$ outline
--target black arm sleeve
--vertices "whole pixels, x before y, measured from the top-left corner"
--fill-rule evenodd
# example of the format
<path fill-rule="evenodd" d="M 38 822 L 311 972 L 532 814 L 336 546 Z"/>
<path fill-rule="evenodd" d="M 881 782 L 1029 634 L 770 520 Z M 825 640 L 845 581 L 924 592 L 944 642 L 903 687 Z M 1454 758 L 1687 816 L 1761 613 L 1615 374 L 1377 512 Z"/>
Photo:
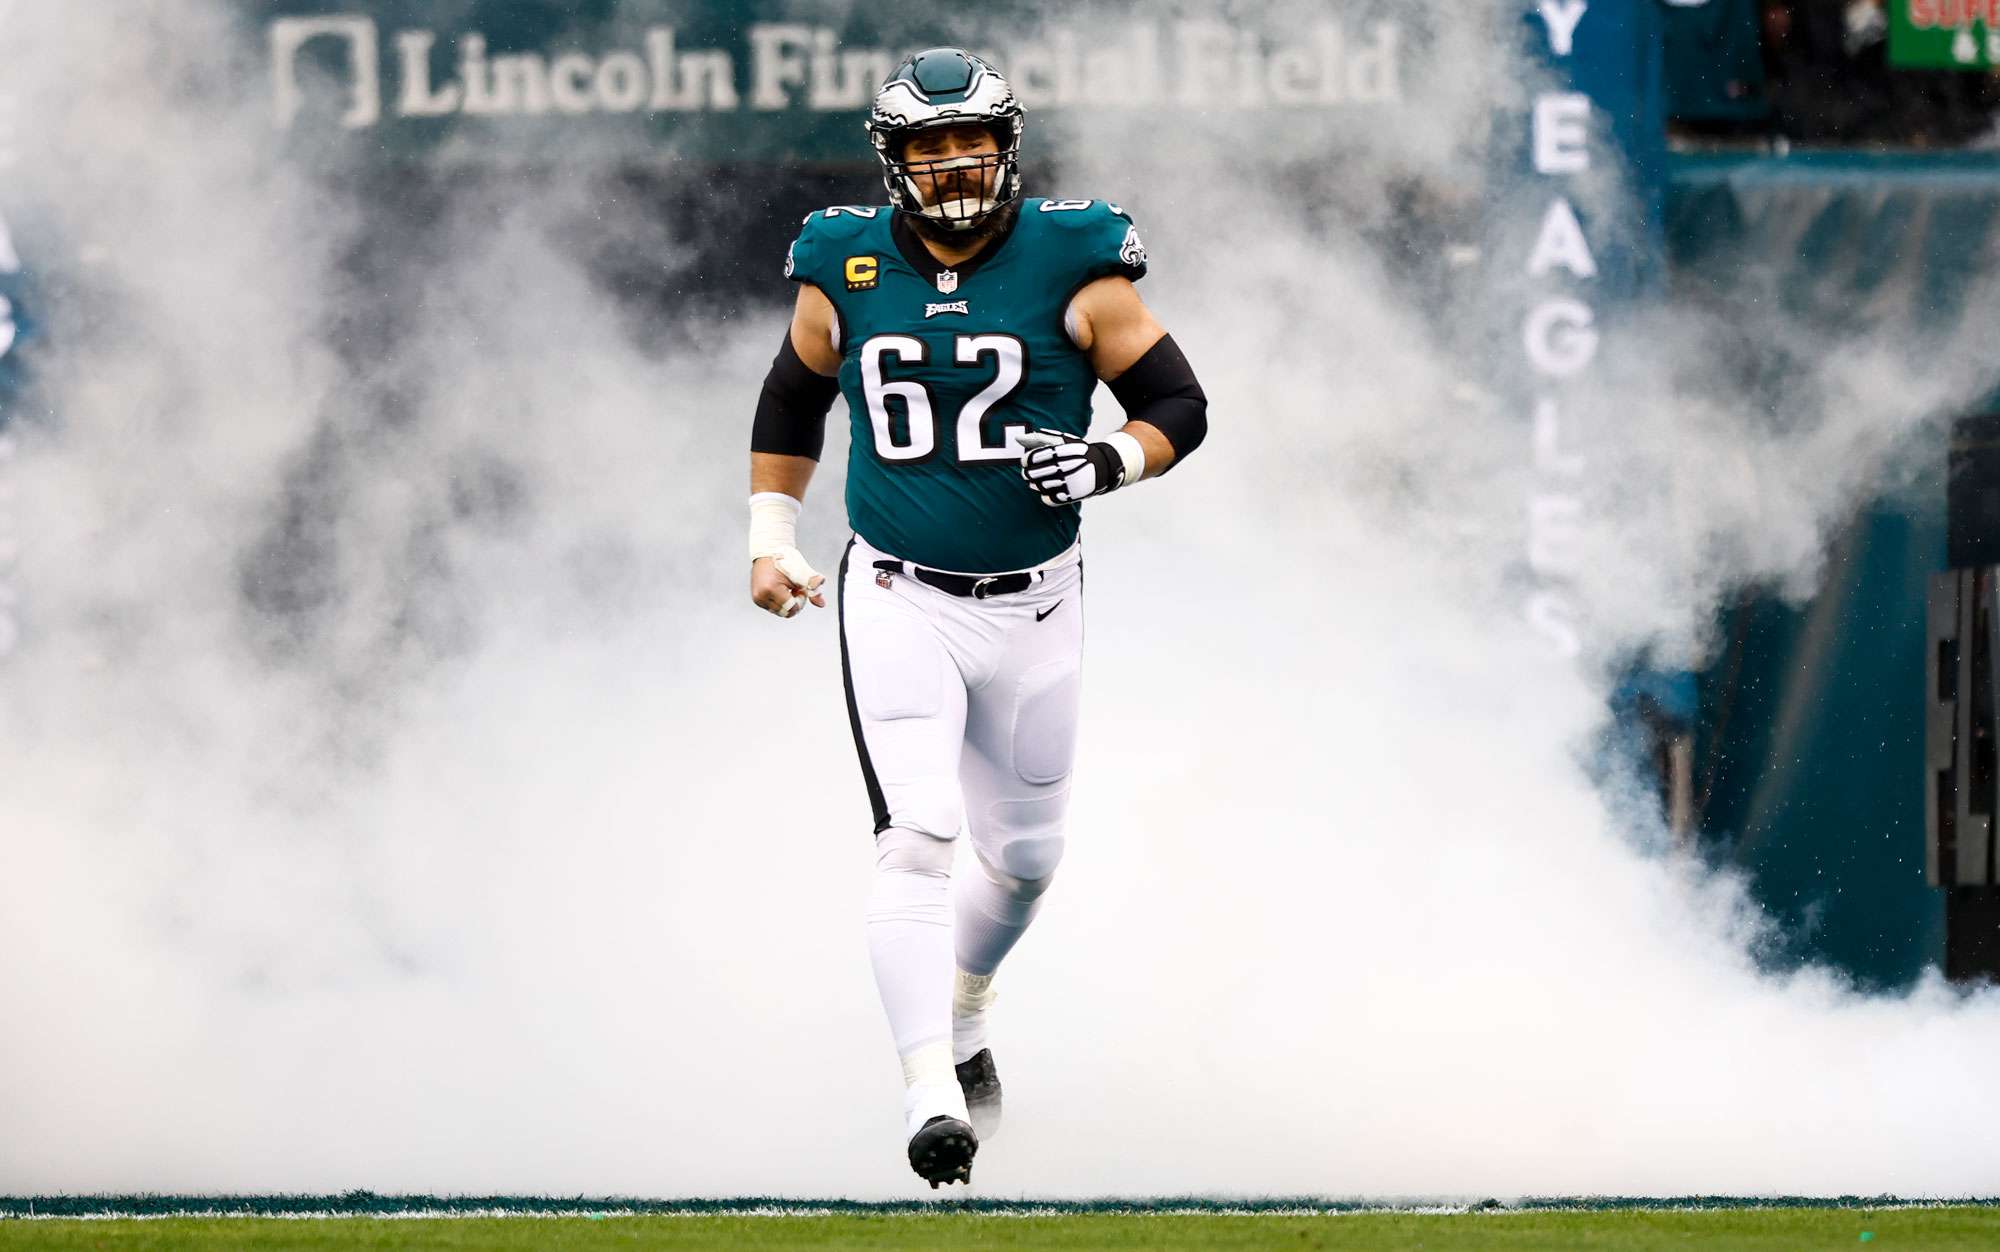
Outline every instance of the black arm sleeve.
<path fill-rule="evenodd" d="M 1144 421 L 1160 430 L 1174 448 L 1176 466 L 1199 447 L 1207 433 L 1206 398 L 1186 359 L 1170 335 L 1164 336 L 1108 387 L 1124 409 L 1128 420 Z"/>
<path fill-rule="evenodd" d="M 808 457 L 817 461 L 823 449 L 826 417 L 839 390 L 838 380 L 819 375 L 806 366 L 795 350 L 788 329 L 763 386 L 756 410 L 751 439 L 751 452 Z"/>

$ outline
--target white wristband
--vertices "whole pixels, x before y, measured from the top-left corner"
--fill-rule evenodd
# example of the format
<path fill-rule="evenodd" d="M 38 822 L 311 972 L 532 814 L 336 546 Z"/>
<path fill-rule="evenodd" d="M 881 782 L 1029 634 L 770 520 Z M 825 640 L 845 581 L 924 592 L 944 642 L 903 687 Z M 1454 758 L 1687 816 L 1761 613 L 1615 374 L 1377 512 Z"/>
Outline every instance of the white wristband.
<path fill-rule="evenodd" d="M 750 517 L 748 544 L 751 561 L 766 557 L 774 557 L 797 547 L 796 524 L 803 503 L 787 494 L 775 492 L 758 492 L 749 497 Z"/>
<path fill-rule="evenodd" d="M 1124 475 L 1121 485 L 1128 486 L 1139 482 L 1144 476 L 1146 465 L 1145 449 L 1137 438 L 1121 430 L 1110 434 L 1103 440 L 1117 450 L 1124 465 Z"/>

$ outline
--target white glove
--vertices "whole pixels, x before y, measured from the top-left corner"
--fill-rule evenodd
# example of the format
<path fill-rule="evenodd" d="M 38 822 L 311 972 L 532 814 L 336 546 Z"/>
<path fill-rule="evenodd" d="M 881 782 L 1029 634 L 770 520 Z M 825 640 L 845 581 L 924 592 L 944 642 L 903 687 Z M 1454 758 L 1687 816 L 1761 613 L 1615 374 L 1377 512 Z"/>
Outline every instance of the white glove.
<path fill-rule="evenodd" d="M 1142 478 L 1145 464 L 1144 450 L 1135 437 L 1120 430 L 1097 442 L 1047 429 L 1027 432 L 1017 436 L 1019 443 L 1028 450 L 1021 459 L 1021 475 L 1048 506 L 1057 507 L 1073 504 L 1085 498 L 1114 490 Z"/>

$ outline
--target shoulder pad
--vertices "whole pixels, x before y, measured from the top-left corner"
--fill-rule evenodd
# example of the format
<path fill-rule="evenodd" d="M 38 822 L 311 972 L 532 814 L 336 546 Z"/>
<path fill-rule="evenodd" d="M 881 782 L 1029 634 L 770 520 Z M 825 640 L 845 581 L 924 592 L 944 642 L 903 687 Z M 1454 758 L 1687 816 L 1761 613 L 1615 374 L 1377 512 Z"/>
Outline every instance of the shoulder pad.
<path fill-rule="evenodd" d="M 1031 213 L 1079 250 L 1079 259 L 1089 278 L 1115 274 L 1137 281 L 1147 272 L 1148 258 L 1134 223 L 1121 207 L 1106 201 L 1073 199 L 1033 199 L 1024 204 L 1023 213 Z"/>
<path fill-rule="evenodd" d="M 827 281 L 818 276 L 830 257 L 866 231 L 877 221 L 894 212 L 889 206 L 832 206 L 806 214 L 800 232 L 788 251 L 785 273 L 791 280 L 825 286 Z"/>
<path fill-rule="evenodd" d="M 1039 213 L 1050 225 L 1073 230 L 1088 230 L 1102 227 L 1108 218 L 1117 217 L 1130 224 L 1131 218 L 1118 206 L 1105 200 L 1045 198 L 1037 197 L 1024 202 L 1023 211 Z"/>

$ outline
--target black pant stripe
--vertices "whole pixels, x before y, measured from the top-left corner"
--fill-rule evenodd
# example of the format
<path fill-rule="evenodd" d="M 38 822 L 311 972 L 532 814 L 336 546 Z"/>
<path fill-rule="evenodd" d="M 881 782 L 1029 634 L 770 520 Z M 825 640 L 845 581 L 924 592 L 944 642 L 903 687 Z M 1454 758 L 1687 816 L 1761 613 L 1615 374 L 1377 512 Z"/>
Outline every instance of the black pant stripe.
<path fill-rule="evenodd" d="M 890 817 L 884 796 L 866 744 L 854 688 L 845 627 L 845 589 L 853 543 L 851 539 L 841 561 L 838 574 L 837 609 L 843 683 L 849 720 L 874 818 L 874 834 L 878 835 L 890 826 Z"/>

